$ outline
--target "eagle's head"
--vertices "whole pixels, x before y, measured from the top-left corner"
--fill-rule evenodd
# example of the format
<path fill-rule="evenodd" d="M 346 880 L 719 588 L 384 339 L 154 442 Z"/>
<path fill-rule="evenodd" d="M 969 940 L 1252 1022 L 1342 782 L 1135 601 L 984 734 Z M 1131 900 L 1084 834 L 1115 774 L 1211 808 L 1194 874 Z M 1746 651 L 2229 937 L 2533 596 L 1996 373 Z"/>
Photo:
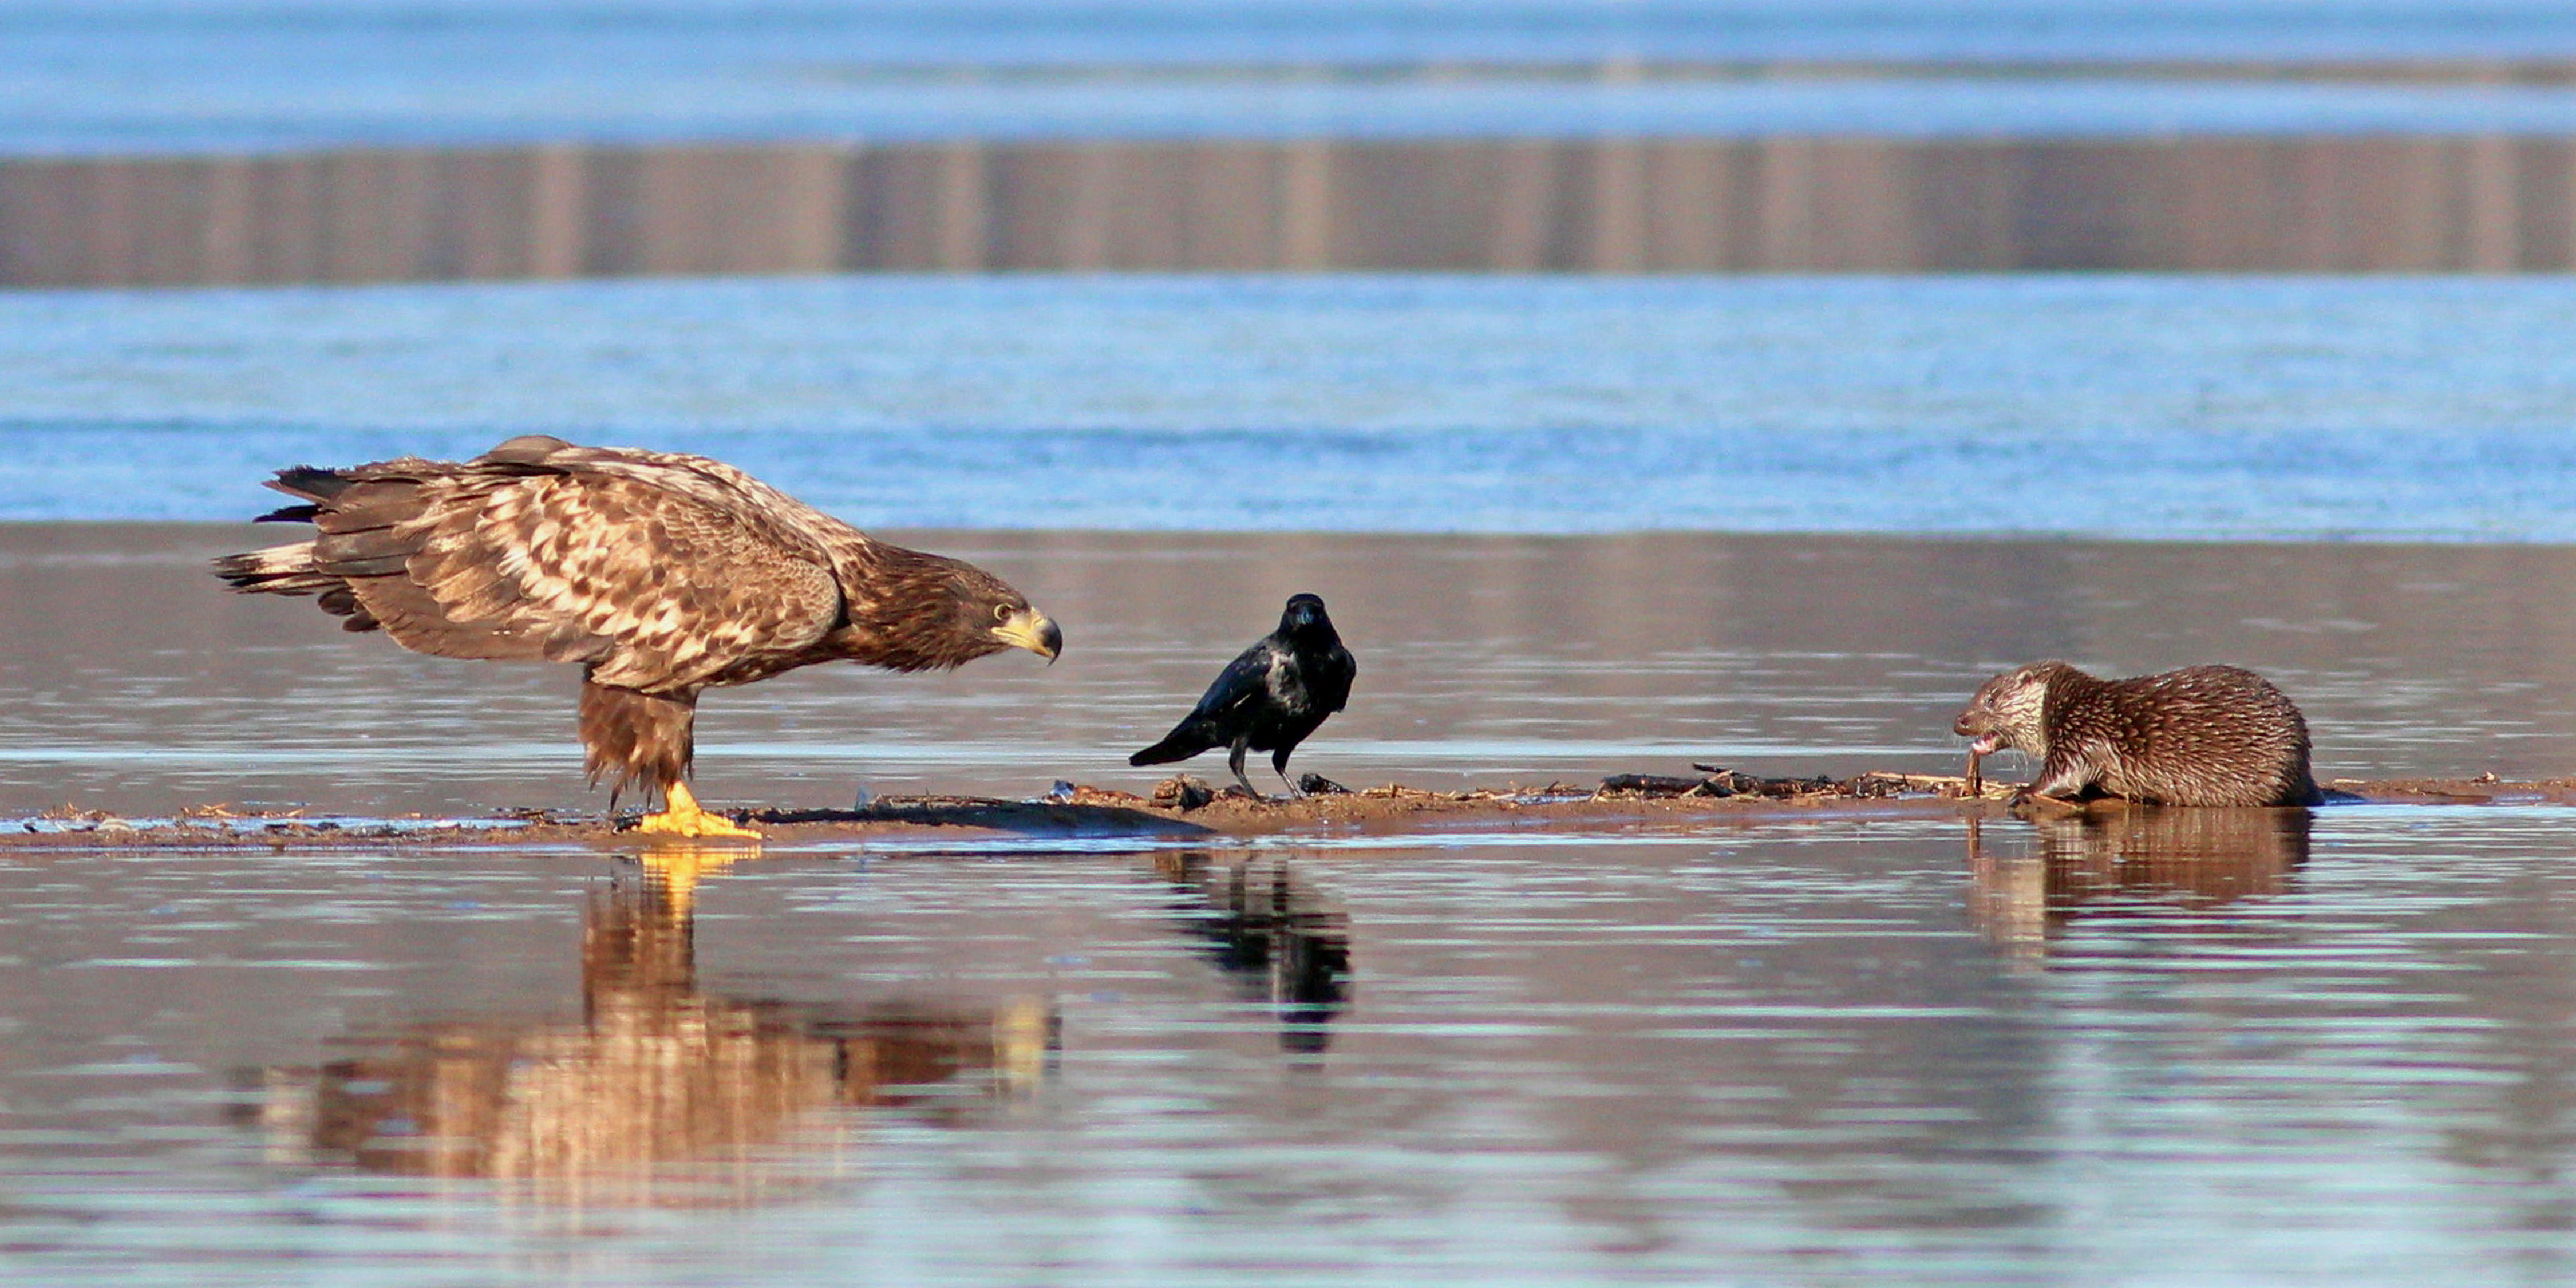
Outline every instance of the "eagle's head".
<path fill-rule="evenodd" d="M 846 618 L 830 647 L 836 655 L 866 664 L 904 672 L 952 668 L 1007 648 L 1024 648 L 1053 661 L 1062 651 L 1062 631 L 1020 593 L 990 573 L 958 559 L 878 543 L 872 550 L 873 564 L 842 576 Z"/>
<path fill-rule="evenodd" d="M 979 641 L 978 652 L 990 652 L 1006 647 L 1023 648 L 1047 658 L 1050 664 L 1061 654 L 1062 634 L 1058 626 L 1006 583 L 970 565 L 958 564 L 950 583 L 961 636 Z"/>

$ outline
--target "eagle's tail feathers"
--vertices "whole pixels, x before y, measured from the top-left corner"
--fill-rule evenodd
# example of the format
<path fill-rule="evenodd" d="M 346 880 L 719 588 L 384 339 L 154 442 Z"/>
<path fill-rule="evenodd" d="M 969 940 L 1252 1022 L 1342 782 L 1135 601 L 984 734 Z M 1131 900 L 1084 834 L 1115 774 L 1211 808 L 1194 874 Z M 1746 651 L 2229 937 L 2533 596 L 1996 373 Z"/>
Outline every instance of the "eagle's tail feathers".
<path fill-rule="evenodd" d="M 343 629 L 356 633 L 378 629 L 380 622 L 364 607 L 346 581 L 314 568 L 312 541 L 225 556 L 213 561 L 214 572 L 235 590 L 244 593 L 316 596 L 318 605 L 328 614 L 343 618 Z"/>
<path fill-rule="evenodd" d="M 213 561 L 214 572 L 239 592 L 293 595 L 317 594 L 342 584 L 338 578 L 319 573 L 313 565 L 313 542 L 302 542 L 222 557 Z"/>
<path fill-rule="evenodd" d="M 336 577 L 369 577 L 397 575 L 405 571 L 411 558 L 419 552 L 424 534 L 389 524 L 348 529 L 334 521 L 332 529 L 314 543 L 313 564 L 319 570 Z"/>
<path fill-rule="evenodd" d="M 326 502 L 334 498 L 358 481 L 344 472 L 309 466 L 293 466 L 279 471 L 268 485 L 276 490 L 317 502 Z"/>

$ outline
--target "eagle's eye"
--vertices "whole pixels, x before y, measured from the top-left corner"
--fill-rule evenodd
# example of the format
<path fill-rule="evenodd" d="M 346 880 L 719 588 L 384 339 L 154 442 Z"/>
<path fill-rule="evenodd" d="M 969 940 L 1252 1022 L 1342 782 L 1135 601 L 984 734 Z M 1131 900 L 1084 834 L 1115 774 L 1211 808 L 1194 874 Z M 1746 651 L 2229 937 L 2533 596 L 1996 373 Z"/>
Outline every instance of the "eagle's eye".
<path fill-rule="evenodd" d="M 1012 612 L 1011 607 L 1006 604 L 997 604 L 994 610 L 994 615 L 997 620 L 1007 620 Z"/>

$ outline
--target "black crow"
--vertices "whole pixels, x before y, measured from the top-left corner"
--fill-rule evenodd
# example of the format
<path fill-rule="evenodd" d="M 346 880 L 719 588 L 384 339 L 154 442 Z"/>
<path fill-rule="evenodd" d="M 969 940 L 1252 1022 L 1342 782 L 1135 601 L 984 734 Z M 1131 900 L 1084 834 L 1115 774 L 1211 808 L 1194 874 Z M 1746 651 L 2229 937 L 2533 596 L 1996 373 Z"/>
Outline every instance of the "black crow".
<path fill-rule="evenodd" d="M 1341 643 L 1318 595 L 1298 594 L 1288 600 L 1278 629 L 1243 652 L 1217 678 L 1187 717 L 1158 743 L 1131 756 L 1130 765 L 1141 766 L 1182 761 L 1218 746 L 1230 747 L 1229 768 L 1246 790 L 1258 796 L 1243 769 L 1246 750 L 1271 751 L 1274 769 L 1286 783 L 1285 766 L 1295 748 L 1331 714 L 1344 708 L 1356 670 L 1354 659 Z"/>

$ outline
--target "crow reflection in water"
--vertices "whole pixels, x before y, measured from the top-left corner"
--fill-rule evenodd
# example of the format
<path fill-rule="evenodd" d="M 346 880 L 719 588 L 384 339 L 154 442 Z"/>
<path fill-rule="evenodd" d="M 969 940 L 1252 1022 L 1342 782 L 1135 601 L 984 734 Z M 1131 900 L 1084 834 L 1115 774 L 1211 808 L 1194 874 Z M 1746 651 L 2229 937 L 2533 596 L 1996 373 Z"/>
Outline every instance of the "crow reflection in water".
<path fill-rule="evenodd" d="M 1270 1003 L 1281 1024 L 1279 1039 L 1282 1050 L 1303 1054 L 1319 1054 L 1329 1045 L 1329 1024 L 1347 1004 L 1351 969 L 1348 924 L 1343 914 L 1329 909 L 1281 863 L 1219 864 L 1203 851 L 1156 855 L 1157 874 L 1190 897 L 1182 908 L 1215 964 L 1251 998 Z"/>
<path fill-rule="evenodd" d="M 1220 745 L 1230 748 L 1229 768 L 1247 792 L 1260 796 L 1243 771 L 1246 750 L 1271 751 L 1273 768 L 1293 794 L 1302 794 L 1284 770 L 1294 749 L 1332 714 L 1344 708 L 1356 670 L 1355 661 L 1343 646 L 1318 595 L 1300 594 L 1288 599 L 1278 628 L 1236 657 L 1214 681 L 1193 710 L 1158 743 L 1131 756 L 1130 765 L 1145 766 L 1185 760 Z"/>

